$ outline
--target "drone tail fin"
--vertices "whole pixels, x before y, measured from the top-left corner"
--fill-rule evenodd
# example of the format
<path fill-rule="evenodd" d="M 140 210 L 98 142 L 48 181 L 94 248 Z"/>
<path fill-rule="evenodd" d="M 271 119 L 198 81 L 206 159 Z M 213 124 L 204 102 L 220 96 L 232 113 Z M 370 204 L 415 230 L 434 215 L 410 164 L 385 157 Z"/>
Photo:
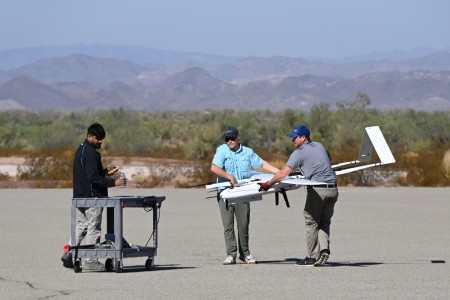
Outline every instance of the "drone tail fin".
<path fill-rule="evenodd" d="M 395 159 L 381 131 L 379 126 L 373 126 L 371 127 L 366 127 L 363 136 L 362 142 L 358 159 L 361 162 L 366 162 L 371 160 L 372 151 L 374 148 L 382 164 L 388 164 L 395 163 Z"/>
<path fill-rule="evenodd" d="M 362 141 L 358 158 L 358 160 L 336 164 L 331 167 L 334 169 L 341 168 L 345 166 L 359 164 L 364 162 L 368 162 L 372 159 L 372 155 L 374 148 L 381 162 L 372 164 L 359 166 L 340 170 L 336 171 L 336 175 L 340 175 L 349 173 L 376 166 L 388 164 L 395 163 L 395 159 L 379 127 L 380 126 L 373 126 L 371 127 L 366 127 L 364 131 Z"/>

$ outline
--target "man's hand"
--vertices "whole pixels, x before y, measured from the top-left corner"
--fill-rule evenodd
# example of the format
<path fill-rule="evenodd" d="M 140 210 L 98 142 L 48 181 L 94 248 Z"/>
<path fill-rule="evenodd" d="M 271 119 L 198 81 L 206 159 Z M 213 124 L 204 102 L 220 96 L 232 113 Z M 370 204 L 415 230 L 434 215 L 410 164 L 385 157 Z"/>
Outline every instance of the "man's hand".
<path fill-rule="evenodd" d="M 262 182 L 264 183 L 259 183 L 257 184 L 261 186 L 260 187 L 258 191 L 260 192 L 263 191 L 268 191 L 270 188 L 270 184 L 269 186 L 268 182 Z"/>
<path fill-rule="evenodd" d="M 115 181 L 115 186 L 120 186 L 124 185 L 125 186 L 127 182 L 127 179 L 125 178 L 117 178 Z"/>

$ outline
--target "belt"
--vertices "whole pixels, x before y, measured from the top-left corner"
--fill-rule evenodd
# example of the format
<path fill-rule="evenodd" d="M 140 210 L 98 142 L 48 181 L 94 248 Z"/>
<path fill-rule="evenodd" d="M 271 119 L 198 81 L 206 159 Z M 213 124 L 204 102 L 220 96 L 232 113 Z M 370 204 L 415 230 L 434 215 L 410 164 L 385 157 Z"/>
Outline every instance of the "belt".
<path fill-rule="evenodd" d="M 317 188 L 315 187 L 322 188 L 336 188 L 337 186 L 337 184 L 325 184 L 321 185 L 312 185 L 308 187 L 310 187 Z"/>

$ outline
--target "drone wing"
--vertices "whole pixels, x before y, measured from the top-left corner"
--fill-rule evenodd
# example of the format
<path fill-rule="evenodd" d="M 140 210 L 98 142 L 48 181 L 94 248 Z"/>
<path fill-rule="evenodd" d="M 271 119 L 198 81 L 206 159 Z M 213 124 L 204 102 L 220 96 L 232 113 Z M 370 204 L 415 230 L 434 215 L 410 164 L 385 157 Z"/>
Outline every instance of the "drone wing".
<path fill-rule="evenodd" d="M 266 182 L 272 178 L 274 174 L 270 174 L 258 172 L 252 172 L 250 181 L 246 183 L 242 183 L 238 186 L 234 186 L 223 190 L 220 194 L 221 199 L 226 200 L 230 200 L 231 204 L 261 200 L 262 200 L 262 195 L 273 193 L 275 193 L 277 198 L 279 193 L 281 193 L 285 199 L 285 200 L 288 205 L 287 197 L 285 193 L 286 191 L 298 189 L 303 186 L 314 185 L 321 185 L 326 183 L 309 180 L 304 178 L 298 178 L 301 176 L 289 176 L 278 183 L 274 184 L 268 191 L 260 190 L 260 186 L 258 183 Z"/>

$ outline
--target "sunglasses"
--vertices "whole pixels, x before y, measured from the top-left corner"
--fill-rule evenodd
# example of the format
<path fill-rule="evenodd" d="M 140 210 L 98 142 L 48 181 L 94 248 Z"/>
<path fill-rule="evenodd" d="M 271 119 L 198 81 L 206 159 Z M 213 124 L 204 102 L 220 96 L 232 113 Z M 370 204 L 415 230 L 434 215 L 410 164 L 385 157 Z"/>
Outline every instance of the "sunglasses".
<path fill-rule="evenodd" d="M 231 141 L 236 141 L 236 137 L 225 137 L 224 139 L 226 142 Z"/>

